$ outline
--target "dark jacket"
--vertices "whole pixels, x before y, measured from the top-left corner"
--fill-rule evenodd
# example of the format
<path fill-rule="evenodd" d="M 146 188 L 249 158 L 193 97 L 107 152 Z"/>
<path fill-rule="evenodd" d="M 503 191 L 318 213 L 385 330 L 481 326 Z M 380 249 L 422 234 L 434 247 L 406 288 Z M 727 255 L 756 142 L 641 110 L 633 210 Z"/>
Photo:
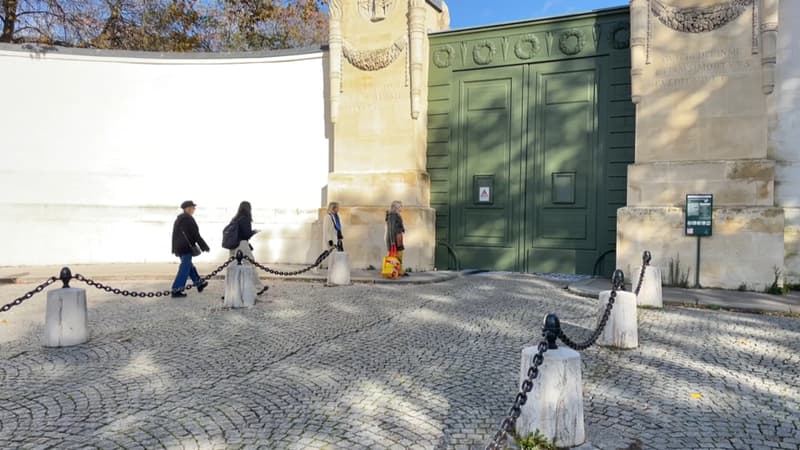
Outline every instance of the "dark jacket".
<path fill-rule="evenodd" d="M 232 219 L 238 221 L 238 231 L 239 241 L 244 240 L 248 241 L 256 234 L 252 228 L 252 219 L 245 215 Z"/>
<path fill-rule="evenodd" d="M 203 251 L 210 251 L 209 247 L 200 235 L 198 226 L 194 218 L 190 215 L 186 213 L 178 215 L 173 225 L 172 240 L 172 253 L 178 256 L 191 253 L 191 245 L 198 244 Z"/>
<path fill-rule="evenodd" d="M 402 217 L 397 213 L 387 213 L 386 217 L 387 231 L 386 239 L 387 249 L 390 249 L 391 245 L 396 245 L 398 251 L 404 250 L 404 244 L 402 236 L 398 237 L 400 235 L 405 232 Z"/>

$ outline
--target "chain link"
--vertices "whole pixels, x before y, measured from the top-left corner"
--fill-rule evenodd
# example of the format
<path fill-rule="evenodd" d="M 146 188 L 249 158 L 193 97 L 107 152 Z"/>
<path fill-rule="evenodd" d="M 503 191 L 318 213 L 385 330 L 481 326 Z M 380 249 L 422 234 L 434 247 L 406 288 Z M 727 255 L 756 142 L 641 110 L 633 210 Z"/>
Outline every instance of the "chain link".
<path fill-rule="evenodd" d="M 616 279 L 612 284 L 612 288 L 609 299 L 600 321 L 597 327 L 591 335 L 586 341 L 578 343 L 569 338 L 564 332 L 562 328 L 559 332 L 558 338 L 567 346 L 577 351 L 585 350 L 594 345 L 606 326 L 608 320 L 617 296 L 617 291 L 622 288 L 622 281 L 617 282 Z"/>
<path fill-rule="evenodd" d="M 538 345 L 537 352 L 532 359 L 531 364 L 527 372 L 527 377 L 521 384 L 520 391 L 517 395 L 507 415 L 502 421 L 498 431 L 495 434 L 491 442 L 487 445 L 486 450 L 504 450 L 509 434 L 514 434 L 517 419 L 521 416 L 521 408 L 527 401 L 527 395 L 532 389 L 534 380 L 539 376 L 539 367 L 544 361 L 544 354 L 548 348 L 547 340 L 542 340 Z"/>
<path fill-rule="evenodd" d="M 243 259 L 248 261 L 263 271 L 269 273 L 280 276 L 296 276 L 307 272 L 317 267 L 335 251 L 337 250 L 335 246 L 321 253 L 312 265 L 296 271 L 281 271 L 272 269 L 259 263 L 247 256 L 243 256 Z"/>
<path fill-rule="evenodd" d="M 645 252 L 643 258 L 641 270 L 637 286 L 633 292 L 638 296 L 643 283 L 644 277 L 646 272 L 646 268 L 650 265 L 650 261 L 651 257 L 649 252 Z"/>
<path fill-rule="evenodd" d="M 46 281 L 42 283 L 32 290 L 26 293 L 22 296 L 18 298 L 7 304 L 0 307 L 0 314 L 8 311 L 12 308 L 20 305 L 27 300 L 31 298 L 37 294 L 41 292 L 47 287 L 57 281 L 58 281 L 58 277 L 49 277 Z"/>
<path fill-rule="evenodd" d="M 148 298 L 169 296 L 175 293 L 171 290 L 155 291 L 134 291 L 124 290 L 110 286 L 86 277 L 80 274 L 75 274 L 74 277 L 77 280 L 97 289 L 118 295 L 137 298 Z M 201 277 L 201 284 L 209 280 L 217 275 L 236 259 L 232 256 L 208 275 Z M 190 284 L 183 288 L 175 292 L 182 292 L 197 287 L 195 284 Z"/>

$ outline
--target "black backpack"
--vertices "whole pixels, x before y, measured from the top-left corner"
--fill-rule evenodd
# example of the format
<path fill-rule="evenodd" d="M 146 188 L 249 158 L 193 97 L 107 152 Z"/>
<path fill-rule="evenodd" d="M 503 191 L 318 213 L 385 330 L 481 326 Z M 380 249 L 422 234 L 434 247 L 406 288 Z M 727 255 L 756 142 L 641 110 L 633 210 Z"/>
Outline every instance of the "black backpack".
<path fill-rule="evenodd" d="M 229 223 L 223 230 L 222 245 L 223 248 L 231 250 L 237 248 L 239 245 L 240 240 L 238 231 L 239 227 L 238 221 L 234 220 Z"/>

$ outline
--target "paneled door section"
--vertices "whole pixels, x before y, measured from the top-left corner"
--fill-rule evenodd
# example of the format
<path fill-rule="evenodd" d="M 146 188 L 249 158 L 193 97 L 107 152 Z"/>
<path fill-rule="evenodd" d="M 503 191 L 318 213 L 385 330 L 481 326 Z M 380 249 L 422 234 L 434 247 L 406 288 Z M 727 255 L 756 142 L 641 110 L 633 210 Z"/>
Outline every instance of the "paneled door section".
<path fill-rule="evenodd" d="M 597 188 L 600 157 L 596 154 L 598 134 L 597 108 L 598 58 L 506 67 L 456 73 L 452 95 L 458 108 L 451 115 L 455 151 L 451 153 L 450 194 L 450 235 L 457 249 L 463 267 L 520 271 L 583 273 L 590 271 L 597 248 Z"/>
<path fill-rule="evenodd" d="M 528 82 L 529 94 L 526 143 L 527 153 L 525 211 L 525 271 L 534 272 L 591 273 L 597 247 L 597 200 L 602 188 L 598 189 L 602 166 L 599 151 L 597 109 L 597 92 L 600 58 L 566 61 L 532 66 Z"/>
<path fill-rule="evenodd" d="M 457 151 L 451 154 L 451 167 L 456 169 L 450 175 L 452 199 L 451 234 L 460 250 L 462 266 L 500 270 L 518 270 L 520 262 L 519 241 L 520 227 L 523 211 L 520 207 L 522 164 L 524 157 L 522 151 L 523 97 L 525 89 L 522 66 L 507 68 L 497 68 L 459 74 L 453 97 L 457 99 L 458 111 L 452 115 L 457 122 L 455 140 Z"/>

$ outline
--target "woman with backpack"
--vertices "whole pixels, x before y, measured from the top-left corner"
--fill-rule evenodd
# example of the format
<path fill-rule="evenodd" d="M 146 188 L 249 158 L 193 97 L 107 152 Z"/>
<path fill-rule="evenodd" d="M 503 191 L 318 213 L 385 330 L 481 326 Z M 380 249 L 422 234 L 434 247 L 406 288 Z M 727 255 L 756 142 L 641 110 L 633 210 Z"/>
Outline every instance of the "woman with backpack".
<path fill-rule="evenodd" d="M 403 206 L 402 201 L 396 200 L 391 203 L 390 210 L 386 212 L 386 234 L 385 239 L 387 250 L 391 251 L 392 246 L 396 247 L 397 257 L 401 265 L 400 276 L 408 276 L 408 273 L 403 270 L 402 261 L 403 263 L 404 239 L 405 230 L 401 214 Z"/>
<path fill-rule="evenodd" d="M 223 231 L 223 247 L 228 248 L 230 252 L 230 256 L 236 256 L 237 252 L 241 251 L 243 255 L 255 260 L 253 252 L 253 248 L 249 241 L 260 230 L 253 230 L 252 225 L 253 220 L 251 203 L 247 201 L 242 201 L 239 206 L 238 211 L 229 224 Z M 256 292 L 259 292 L 263 287 L 256 273 L 255 282 Z M 245 259 L 241 264 L 246 265 L 252 264 Z M 229 243 L 230 240 L 233 244 L 238 241 L 238 245 L 234 246 Z M 230 238 L 235 235 L 237 238 Z"/>

